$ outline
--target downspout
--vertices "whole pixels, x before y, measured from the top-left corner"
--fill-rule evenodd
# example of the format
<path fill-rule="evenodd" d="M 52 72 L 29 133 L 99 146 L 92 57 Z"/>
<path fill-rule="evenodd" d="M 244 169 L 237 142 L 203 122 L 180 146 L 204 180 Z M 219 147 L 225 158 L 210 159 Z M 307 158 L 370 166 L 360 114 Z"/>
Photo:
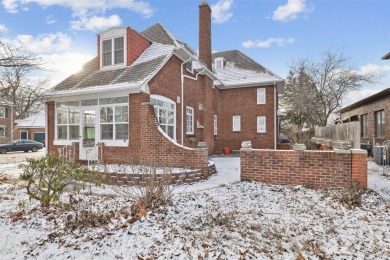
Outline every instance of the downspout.
<path fill-rule="evenodd" d="M 277 107 L 276 100 L 277 90 L 276 92 L 277 88 L 275 81 L 274 84 L 274 150 L 277 150 Z"/>
<path fill-rule="evenodd" d="M 183 68 L 184 64 L 185 64 L 191 60 L 191 57 L 181 63 L 181 145 L 185 144 L 184 143 L 184 113 L 183 115 L 184 111 L 184 75 Z"/>

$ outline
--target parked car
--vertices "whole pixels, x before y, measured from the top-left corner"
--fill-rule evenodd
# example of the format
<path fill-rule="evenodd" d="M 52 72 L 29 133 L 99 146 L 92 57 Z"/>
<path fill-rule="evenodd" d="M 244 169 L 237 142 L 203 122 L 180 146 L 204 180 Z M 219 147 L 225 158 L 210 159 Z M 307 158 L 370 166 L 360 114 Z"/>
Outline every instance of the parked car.
<path fill-rule="evenodd" d="M 17 140 L 13 141 L 9 144 L 4 144 L 0 145 L 0 153 L 3 154 L 12 151 L 22 151 L 27 152 L 31 150 L 32 152 L 36 152 L 41 149 L 43 149 L 43 144 L 39 142 L 33 141 L 34 140 L 20 139 L 22 140 Z"/>

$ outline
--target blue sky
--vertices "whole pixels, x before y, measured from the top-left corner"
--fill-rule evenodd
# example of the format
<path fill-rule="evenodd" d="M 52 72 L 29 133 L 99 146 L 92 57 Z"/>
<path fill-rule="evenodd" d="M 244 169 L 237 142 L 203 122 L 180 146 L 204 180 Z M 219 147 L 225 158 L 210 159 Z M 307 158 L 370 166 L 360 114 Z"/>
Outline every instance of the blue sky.
<path fill-rule="evenodd" d="M 390 51 L 390 0 L 384 0 L 208 0 L 213 11 L 212 42 L 214 51 L 237 49 L 245 53 L 261 64 L 283 77 L 287 76 L 289 65 L 301 58 L 318 59 L 326 50 L 342 51 L 346 56 L 351 58 L 356 70 L 363 72 L 374 71 L 383 76 L 379 83 L 352 94 L 345 102 L 346 104 L 372 94 L 390 86 L 390 62 L 380 58 Z M 112 26 L 130 26 L 140 32 L 159 21 L 178 38 L 189 44 L 197 51 L 198 45 L 198 6 L 202 1 L 186 0 L 111 0 L 2 0 L 0 7 L 0 24 L 1 38 L 40 57 L 46 62 L 45 66 L 51 70 L 47 75 L 51 78 L 51 84 L 55 84 L 80 68 L 82 64 L 96 55 L 96 34 Z"/>

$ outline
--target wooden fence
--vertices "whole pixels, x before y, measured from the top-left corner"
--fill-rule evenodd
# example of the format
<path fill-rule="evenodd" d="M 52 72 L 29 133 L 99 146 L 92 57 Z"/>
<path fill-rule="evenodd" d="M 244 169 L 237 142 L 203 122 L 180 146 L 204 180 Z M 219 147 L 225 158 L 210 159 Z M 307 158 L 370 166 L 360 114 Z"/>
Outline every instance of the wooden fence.
<path fill-rule="evenodd" d="M 345 143 L 349 142 L 352 146 L 352 147 L 356 149 L 360 149 L 360 122 L 349 122 L 351 123 L 346 123 L 333 125 L 329 125 L 324 127 L 315 127 L 315 137 L 312 139 L 318 143 L 324 143 L 330 146 L 335 146 L 335 144 Z"/>

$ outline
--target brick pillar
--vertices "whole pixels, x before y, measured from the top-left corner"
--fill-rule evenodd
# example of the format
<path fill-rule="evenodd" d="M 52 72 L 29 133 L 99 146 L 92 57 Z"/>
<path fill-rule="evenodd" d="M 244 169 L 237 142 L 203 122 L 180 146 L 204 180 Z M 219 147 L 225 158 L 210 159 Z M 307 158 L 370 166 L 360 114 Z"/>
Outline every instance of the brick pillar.
<path fill-rule="evenodd" d="M 367 152 L 366 150 L 358 149 L 351 149 L 352 165 L 351 174 L 352 172 L 352 182 L 355 183 L 359 184 L 362 188 L 367 188 Z"/>

